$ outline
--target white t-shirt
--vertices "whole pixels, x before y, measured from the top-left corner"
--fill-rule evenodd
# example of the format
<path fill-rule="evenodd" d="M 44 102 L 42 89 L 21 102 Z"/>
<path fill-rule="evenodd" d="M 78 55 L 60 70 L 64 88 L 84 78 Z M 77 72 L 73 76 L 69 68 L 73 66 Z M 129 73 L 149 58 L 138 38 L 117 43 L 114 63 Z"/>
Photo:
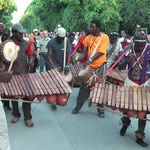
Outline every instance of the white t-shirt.
<path fill-rule="evenodd" d="M 120 42 L 120 43 L 124 41 L 124 39 L 126 38 L 123 37 L 119 38 L 118 42 Z"/>
<path fill-rule="evenodd" d="M 111 55 L 107 60 L 107 67 L 109 67 L 114 63 L 116 58 L 114 57 L 118 55 L 118 53 L 122 51 L 122 46 L 120 42 L 119 41 L 119 40 L 116 41 L 116 45 L 114 49 L 114 50 Z M 107 47 L 107 54 L 113 46 L 109 41 L 108 49 Z"/>

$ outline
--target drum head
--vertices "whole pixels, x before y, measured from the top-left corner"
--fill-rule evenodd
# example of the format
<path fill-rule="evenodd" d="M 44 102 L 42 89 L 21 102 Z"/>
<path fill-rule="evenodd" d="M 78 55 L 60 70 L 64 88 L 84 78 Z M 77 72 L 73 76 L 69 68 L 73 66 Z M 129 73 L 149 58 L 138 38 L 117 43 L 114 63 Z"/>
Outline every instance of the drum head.
<path fill-rule="evenodd" d="M 6 40 L 3 44 L 3 48 L 1 54 L 2 52 L 3 58 L 6 62 L 11 62 L 11 61 L 16 59 L 18 55 L 18 52 L 19 46 L 16 45 L 13 41 L 9 40 L 7 42 Z"/>

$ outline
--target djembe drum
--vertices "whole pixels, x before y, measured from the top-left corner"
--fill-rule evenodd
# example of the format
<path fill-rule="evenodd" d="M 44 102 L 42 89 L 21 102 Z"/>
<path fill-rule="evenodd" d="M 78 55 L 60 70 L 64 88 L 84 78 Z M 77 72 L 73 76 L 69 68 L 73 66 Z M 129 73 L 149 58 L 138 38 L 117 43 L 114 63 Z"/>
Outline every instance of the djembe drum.
<path fill-rule="evenodd" d="M 4 64 L 9 64 L 9 67 L 8 72 L 10 72 L 13 64 L 16 59 L 18 55 L 18 51 L 20 50 L 18 45 L 16 45 L 12 40 L 8 40 L 4 42 L 3 42 L 0 48 L 0 62 Z"/>

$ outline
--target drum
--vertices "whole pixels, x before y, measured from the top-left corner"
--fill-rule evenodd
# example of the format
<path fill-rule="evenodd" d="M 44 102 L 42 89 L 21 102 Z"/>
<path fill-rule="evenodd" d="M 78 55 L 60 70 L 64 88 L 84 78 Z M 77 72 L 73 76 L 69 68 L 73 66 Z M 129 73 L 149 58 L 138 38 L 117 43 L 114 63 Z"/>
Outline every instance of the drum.
<path fill-rule="evenodd" d="M 1 46 L 0 47 L 0 62 L 6 64 L 10 64 L 11 61 L 16 59 L 18 55 L 19 47 L 19 46 L 15 44 L 12 40 L 8 40 L 4 42 L 3 42 Z M 17 50 L 17 54 L 16 52 Z"/>

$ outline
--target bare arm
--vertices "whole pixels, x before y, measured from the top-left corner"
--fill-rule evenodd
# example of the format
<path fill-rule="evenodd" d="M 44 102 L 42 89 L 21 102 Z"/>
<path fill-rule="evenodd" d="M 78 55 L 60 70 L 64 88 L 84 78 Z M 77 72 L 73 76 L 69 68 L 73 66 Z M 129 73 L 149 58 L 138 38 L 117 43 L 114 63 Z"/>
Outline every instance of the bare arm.
<path fill-rule="evenodd" d="M 67 54 L 67 61 L 66 65 L 69 65 L 71 57 L 71 54 Z"/>
<path fill-rule="evenodd" d="M 48 50 L 48 57 L 50 64 L 51 68 L 53 68 L 54 70 L 55 67 L 52 60 L 52 50 Z"/>

